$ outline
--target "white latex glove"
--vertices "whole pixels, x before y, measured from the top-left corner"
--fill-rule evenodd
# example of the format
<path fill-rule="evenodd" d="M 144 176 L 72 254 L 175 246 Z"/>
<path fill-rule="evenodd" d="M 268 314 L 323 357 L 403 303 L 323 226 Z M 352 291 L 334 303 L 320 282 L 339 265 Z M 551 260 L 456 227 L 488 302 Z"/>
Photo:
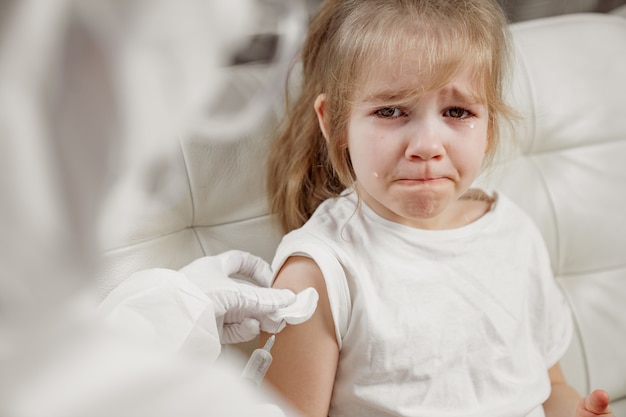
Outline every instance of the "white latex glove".
<path fill-rule="evenodd" d="M 214 361 L 221 351 L 221 344 L 236 343 L 250 340 L 259 334 L 260 329 L 270 332 L 280 332 L 286 323 L 299 324 L 309 319 L 315 310 L 318 298 L 317 292 L 311 288 L 296 295 L 290 291 L 262 287 L 271 285 L 272 274 L 267 263 L 255 256 L 241 251 L 229 251 L 219 255 L 200 258 L 178 271 L 160 268 L 149 269 L 136 272 L 115 288 L 100 304 L 99 311 L 110 324 L 129 338 L 169 352 L 182 352 Z M 229 277 L 232 275 L 246 276 L 261 286 Z"/>
<path fill-rule="evenodd" d="M 268 288 L 271 284 L 273 274 L 268 264 L 260 258 L 242 251 L 232 250 L 218 255 L 199 258 L 180 270 L 188 279 L 202 290 L 213 303 L 218 329 L 222 329 L 220 337 L 222 343 L 237 343 L 251 340 L 258 335 L 260 330 L 272 333 L 276 333 L 282 330 L 286 324 L 299 324 L 309 319 L 315 310 L 319 296 L 312 287 L 296 295 L 289 290 Z M 253 282 L 230 278 L 235 275 L 246 277 Z"/>

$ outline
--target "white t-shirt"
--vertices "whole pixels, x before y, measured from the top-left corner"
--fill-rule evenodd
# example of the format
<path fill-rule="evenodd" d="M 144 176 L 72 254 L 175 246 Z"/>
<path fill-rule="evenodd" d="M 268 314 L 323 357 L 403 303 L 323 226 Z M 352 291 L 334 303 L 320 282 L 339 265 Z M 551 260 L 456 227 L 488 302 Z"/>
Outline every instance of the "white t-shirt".
<path fill-rule="evenodd" d="M 463 416 L 498 417 L 544 416 L 542 404 L 549 396 L 550 386 L 547 370 L 559 360 L 571 340 L 572 326 L 569 308 L 552 275 L 548 253 L 539 231 L 525 213 L 502 195 L 496 195 L 490 211 L 469 225 L 451 230 L 423 230 L 409 227 L 383 219 L 356 197 L 355 192 L 346 192 L 340 197 L 325 201 L 303 227 L 286 235 L 278 248 L 273 267 L 276 272 L 290 255 L 305 255 L 315 260 L 325 278 L 340 351 L 340 357 L 328 416 Z"/>

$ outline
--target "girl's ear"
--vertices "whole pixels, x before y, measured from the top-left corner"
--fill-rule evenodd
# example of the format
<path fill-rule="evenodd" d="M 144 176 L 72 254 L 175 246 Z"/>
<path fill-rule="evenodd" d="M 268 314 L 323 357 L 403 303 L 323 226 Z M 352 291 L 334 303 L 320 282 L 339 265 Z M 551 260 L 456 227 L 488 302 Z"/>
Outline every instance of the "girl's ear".
<path fill-rule="evenodd" d="M 317 115 L 319 125 L 322 133 L 327 142 L 329 140 L 326 127 L 324 109 L 325 111 L 326 98 L 325 94 L 319 94 L 314 103 L 314 108 Z"/>

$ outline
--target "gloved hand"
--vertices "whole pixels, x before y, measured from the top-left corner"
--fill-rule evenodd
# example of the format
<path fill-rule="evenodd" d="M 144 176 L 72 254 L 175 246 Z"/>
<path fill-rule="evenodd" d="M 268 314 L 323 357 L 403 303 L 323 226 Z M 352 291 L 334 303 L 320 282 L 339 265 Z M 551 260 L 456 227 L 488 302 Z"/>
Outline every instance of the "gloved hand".
<path fill-rule="evenodd" d="M 178 271 L 160 268 L 149 269 L 136 272 L 119 285 L 100 303 L 99 312 L 115 331 L 122 333 L 126 338 L 158 348 L 166 352 L 182 352 L 196 356 L 200 355 L 208 361 L 216 360 L 221 350 L 221 344 L 236 343 L 253 339 L 261 329 L 268 332 L 278 332 L 287 324 L 299 324 L 309 319 L 315 310 L 318 298 L 317 292 L 311 288 L 296 295 L 292 291 L 267 288 L 273 278 L 269 266 L 262 259 L 242 251 L 229 251 L 219 255 L 200 258 Z M 249 278 L 254 283 L 231 278 L 231 274 Z"/>
<path fill-rule="evenodd" d="M 220 339 L 222 343 L 237 343 L 251 340 L 259 334 L 260 329 L 267 332 L 274 333 L 281 331 L 287 324 L 299 324 L 309 319 L 315 310 L 318 298 L 317 292 L 311 287 L 297 295 L 288 290 L 269 288 L 273 275 L 268 264 L 260 258 L 242 251 L 232 250 L 215 256 L 208 256 L 197 259 L 179 271 L 204 292 L 213 303 L 218 329 L 221 329 Z M 231 278 L 235 275 L 249 278 L 252 282 Z"/>

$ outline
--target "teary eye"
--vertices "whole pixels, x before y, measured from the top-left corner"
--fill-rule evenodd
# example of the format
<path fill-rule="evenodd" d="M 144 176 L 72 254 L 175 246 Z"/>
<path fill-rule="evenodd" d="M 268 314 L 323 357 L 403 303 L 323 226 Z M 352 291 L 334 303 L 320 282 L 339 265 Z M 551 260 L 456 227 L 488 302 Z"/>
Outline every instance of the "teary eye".
<path fill-rule="evenodd" d="M 396 118 L 401 116 L 404 114 L 401 109 L 400 109 L 396 107 L 385 107 L 380 109 L 376 110 L 375 114 L 380 117 L 385 118 Z"/>
<path fill-rule="evenodd" d="M 459 107 L 453 107 L 448 109 L 444 112 L 444 116 L 459 119 L 464 119 L 469 117 L 473 115 L 466 109 Z"/>

